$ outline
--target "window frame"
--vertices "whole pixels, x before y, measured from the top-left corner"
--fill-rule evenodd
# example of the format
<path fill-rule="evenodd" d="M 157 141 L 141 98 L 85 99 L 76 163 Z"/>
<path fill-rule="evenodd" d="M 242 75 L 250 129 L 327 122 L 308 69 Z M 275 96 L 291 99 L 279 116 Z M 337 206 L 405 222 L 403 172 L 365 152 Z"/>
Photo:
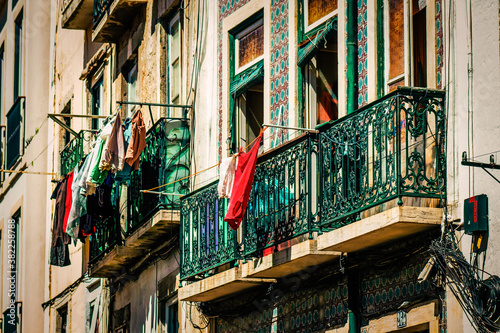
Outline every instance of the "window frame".
<path fill-rule="evenodd" d="M 232 29 L 228 31 L 229 45 L 229 87 L 238 80 L 247 76 L 261 66 L 264 68 L 264 63 L 265 53 L 244 66 L 238 70 L 237 67 L 237 37 L 241 37 L 246 33 L 253 31 L 261 22 L 264 29 L 264 45 L 266 40 L 266 34 L 264 20 L 264 13 L 263 9 L 259 9 L 258 11 Z M 241 111 L 238 105 L 238 99 L 245 95 L 246 90 L 237 97 L 229 92 L 229 106 L 230 110 L 229 125 L 230 145 L 229 149 L 231 154 L 236 153 L 239 148 L 238 139 L 241 126 L 239 115 Z M 265 119 L 264 95 L 263 91 L 263 118 Z M 260 83 L 257 81 L 253 83 Z"/>
<path fill-rule="evenodd" d="M 239 66 L 239 45 L 241 37 L 245 36 L 260 26 L 264 27 L 263 17 L 243 29 L 243 31 L 239 32 L 233 36 L 234 40 L 234 59 L 235 75 L 242 73 L 249 69 L 264 59 L 264 53 L 248 63 L 240 67 Z"/>
<path fill-rule="evenodd" d="M 329 13 L 318 20 L 309 25 L 308 22 L 309 15 L 308 4 L 309 6 L 308 0 L 303 0 L 303 9 L 304 7 L 303 16 L 303 22 L 304 32 L 307 34 L 312 33 L 318 30 L 319 30 L 319 28 L 333 17 L 337 15 L 338 15 L 338 1 L 337 4 L 337 9 Z"/>
<path fill-rule="evenodd" d="M 24 11 L 22 8 L 19 13 L 16 17 L 14 21 L 14 58 L 13 97 L 14 101 L 18 99 L 23 93 L 23 87 L 24 79 L 23 81 L 24 71 L 24 39 Z"/>
<path fill-rule="evenodd" d="M 102 285 L 100 279 L 86 286 L 86 293 L 85 316 L 85 331 L 89 333 L 95 333 L 97 326 L 97 319 L 96 314 L 101 319 L 99 322 L 99 332 L 102 325 L 102 306 L 101 302 L 102 294 Z M 97 310 L 97 312 L 91 312 L 91 306 L 94 305 L 94 311 Z"/>
<path fill-rule="evenodd" d="M 413 22 L 413 17 L 412 0 L 400 0 L 403 1 L 404 10 L 403 14 L 404 20 L 404 52 L 403 56 L 404 60 L 404 72 L 390 79 L 390 57 L 391 55 L 389 29 L 384 29 L 383 36 L 384 45 L 383 46 L 383 60 L 385 64 L 383 71 L 384 75 L 383 84 L 384 95 L 390 92 L 391 85 L 398 82 L 402 79 L 403 81 L 402 86 L 414 86 L 415 81 L 414 64 Z M 435 20 L 435 8 L 436 4 L 435 0 L 427 0 L 426 9 L 426 32 L 425 41 L 427 49 L 425 57 L 426 61 L 426 87 L 421 88 L 436 88 L 437 77 L 435 60 L 436 61 L 435 41 L 436 37 Z M 389 27 L 389 0 L 383 0 L 383 27 Z"/>
<path fill-rule="evenodd" d="M 297 48 L 297 55 L 300 50 L 300 45 L 307 41 L 312 42 L 316 34 L 326 28 L 331 21 L 336 20 L 337 44 L 337 57 L 338 89 L 337 93 L 338 109 L 338 118 L 340 118 L 340 110 L 341 108 L 339 94 L 340 96 L 340 83 L 342 70 L 340 69 L 339 46 L 341 45 L 338 26 L 339 22 L 339 9 L 337 4 L 337 9 L 333 11 L 328 15 L 317 21 L 308 27 L 307 22 L 307 0 L 303 0 L 298 3 Z M 309 66 L 311 61 L 310 59 L 307 63 L 300 65 L 297 64 L 298 87 L 297 91 L 299 116 L 298 121 L 299 127 L 310 128 L 314 122 L 316 125 L 317 120 L 311 121 L 317 117 L 317 104 L 313 109 L 311 108 L 312 98 L 310 98 L 310 94 L 313 89 L 307 77 L 311 75 Z"/>
<path fill-rule="evenodd" d="M 180 104 L 183 97 L 182 80 L 182 67 L 183 45 L 182 37 L 183 25 L 183 21 L 179 10 L 168 22 L 167 43 L 167 81 L 167 100 L 168 104 L 174 104 L 174 100 L 179 101 L 175 104 Z M 173 27 L 177 24 L 178 26 L 178 53 L 174 60 L 172 55 L 174 47 L 174 36 L 172 33 Z M 178 63 L 177 86 L 177 92 L 174 96 L 172 86 L 175 81 L 173 77 L 174 73 L 173 67 Z M 172 111 L 175 112 L 176 108 L 168 108 L 168 116 L 172 116 Z"/>
<path fill-rule="evenodd" d="M 101 72 L 96 78 L 94 83 L 90 89 L 90 98 L 91 102 L 90 109 L 90 115 L 104 115 L 104 76 Z M 91 120 L 91 131 L 98 131 L 103 125 L 103 119 L 93 118 Z M 98 110 L 96 107 L 95 99 L 96 94 L 97 90 L 99 94 L 99 106 Z M 96 108 L 97 110 L 96 114 Z"/>
<path fill-rule="evenodd" d="M 139 91 L 139 87 L 138 63 L 137 61 L 133 61 L 133 63 L 129 67 L 126 73 L 126 88 L 127 92 L 126 99 L 129 102 L 137 102 L 137 96 Z M 126 110 L 126 117 L 131 117 L 134 113 L 139 107 L 139 105 L 127 105 Z M 135 78 L 133 85 L 131 82 L 133 75 Z"/>

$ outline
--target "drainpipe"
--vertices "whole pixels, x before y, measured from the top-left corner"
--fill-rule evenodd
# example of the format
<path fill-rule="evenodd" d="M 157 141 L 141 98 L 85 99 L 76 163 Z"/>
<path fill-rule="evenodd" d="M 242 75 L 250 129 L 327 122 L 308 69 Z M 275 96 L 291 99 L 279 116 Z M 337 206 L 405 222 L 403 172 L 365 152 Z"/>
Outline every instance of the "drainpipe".
<path fill-rule="evenodd" d="M 347 23 L 346 21 L 347 39 L 347 58 L 346 62 L 347 66 L 346 72 L 347 84 L 347 101 L 346 110 L 347 114 L 354 112 L 357 107 L 357 82 L 356 78 L 357 72 L 357 36 L 356 29 L 357 25 L 356 21 L 357 11 L 357 1 L 348 0 L 346 3 Z"/>

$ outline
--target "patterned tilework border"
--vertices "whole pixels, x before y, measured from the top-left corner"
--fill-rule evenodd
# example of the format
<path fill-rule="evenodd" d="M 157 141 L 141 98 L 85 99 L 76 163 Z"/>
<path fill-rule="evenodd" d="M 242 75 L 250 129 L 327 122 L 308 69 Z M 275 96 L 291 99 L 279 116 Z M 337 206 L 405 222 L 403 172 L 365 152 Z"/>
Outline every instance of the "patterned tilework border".
<path fill-rule="evenodd" d="M 443 48 L 443 32 L 442 9 L 443 11 L 442 4 L 442 0 L 436 0 L 436 60 L 437 74 L 436 72 L 437 78 L 437 89 L 441 89 L 443 85 L 442 81 L 443 69 L 443 53 L 444 55 Z"/>
<path fill-rule="evenodd" d="M 270 81 L 270 119 L 272 124 L 284 126 L 288 126 L 289 106 L 288 98 L 289 94 L 289 34 L 288 15 L 289 11 L 288 4 L 288 0 L 271 0 L 271 8 L 270 19 L 271 23 L 270 34 Z M 271 139 L 270 146 L 272 148 L 282 143 L 288 139 L 288 131 L 281 129 L 270 128 Z"/>
<path fill-rule="evenodd" d="M 289 113 L 289 76 L 288 72 L 289 66 L 289 24 L 288 19 L 289 9 L 288 0 L 271 0 L 271 31 L 269 32 L 270 40 L 270 71 L 269 75 L 270 79 L 270 119 L 272 124 L 288 125 Z M 219 7 L 218 32 L 218 120 L 219 127 L 218 140 L 218 153 L 219 161 L 222 157 L 223 137 L 222 133 L 223 119 L 224 115 L 222 101 L 223 92 L 222 89 L 222 73 L 223 69 L 222 58 L 222 23 L 225 18 L 250 1 L 248 0 L 219 0 Z M 271 139 L 270 146 L 273 147 L 288 140 L 288 132 L 283 130 L 277 130 L 270 128 Z"/>
<path fill-rule="evenodd" d="M 358 45 L 358 107 L 362 107 L 363 105 L 367 104 L 368 100 L 368 73 L 367 40 L 367 0 L 358 0 L 358 17 L 357 21 L 358 27 L 357 41 Z"/>
<path fill-rule="evenodd" d="M 221 160 L 223 152 L 222 150 L 223 130 L 223 111 L 222 98 L 223 94 L 222 87 L 222 73 L 223 69 L 222 58 L 222 25 L 223 19 L 250 1 L 248 0 L 219 0 L 218 25 L 218 123 L 219 127 L 218 140 L 218 159 Z"/>

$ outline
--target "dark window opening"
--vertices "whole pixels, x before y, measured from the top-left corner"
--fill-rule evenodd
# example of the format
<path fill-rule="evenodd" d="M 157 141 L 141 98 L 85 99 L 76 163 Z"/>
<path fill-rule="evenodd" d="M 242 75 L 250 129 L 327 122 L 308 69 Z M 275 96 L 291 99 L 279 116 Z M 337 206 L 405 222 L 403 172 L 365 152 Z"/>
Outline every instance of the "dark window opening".
<path fill-rule="evenodd" d="M 58 309 L 57 308 L 56 331 L 58 333 L 64 333 L 68 332 L 67 328 L 68 312 L 68 305 L 66 304 Z"/>
<path fill-rule="evenodd" d="M 264 117 L 263 102 L 263 83 L 258 83 L 251 87 L 236 100 L 238 119 L 237 118 L 238 130 L 237 136 L 238 140 L 238 149 L 246 147 L 250 143 L 258 136 L 262 127 Z"/>
<path fill-rule="evenodd" d="M 23 13 L 22 10 L 15 21 L 15 49 L 14 72 L 14 101 L 19 97 L 21 93 L 22 79 L 22 70 L 23 44 Z"/>
<path fill-rule="evenodd" d="M 67 145 L 71 140 L 71 134 L 69 131 L 65 130 L 64 131 L 64 147 L 68 146 Z M 71 114 L 71 102 L 69 102 L 65 107 L 61 113 L 64 114 Z M 64 117 L 64 121 L 67 126 L 71 128 L 71 122 L 72 124 L 71 117 Z"/>
<path fill-rule="evenodd" d="M 91 97 L 92 101 L 91 112 L 92 115 L 101 115 L 103 102 L 102 100 L 103 80 L 101 77 L 93 87 L 92 86 L 91 93 Z M 98 118 L 93 118 L 91 122 L 91 129 L 94 130 L 98 130 L 100 126 L 99 127 L 100 122 Z"/>
<path fill-rule="evenodd" d="M 426 44 L 426 12 L 425 1 L 413 0 L 413 60 L 414 86 L 419 87 L 427 87 L 427 60 L 426 51 L 427 53 Z"/>
<path fill-rule="evenodd" d="M 314 58 L 310 61 L 306 67 L 306 80 L 309 86 L 303 90 L 307 96 L 306 101 L 307 101 L 306 108 L 310 113 L 310 126 L 315 126 L 333 120 L 338 119 L 338 64 L 337 41 L 337 36 L 333 35 L 326 43 L 322 43 L 323 48 L 318 51 Z"/>
<path fill-rule="evenodd" d="M 165 333 L 175 333 L 179 332 L 178 308 L 178 303 L 174 303 L 170 305 L 165 307 L 165 322 L 166 326 Z"/>

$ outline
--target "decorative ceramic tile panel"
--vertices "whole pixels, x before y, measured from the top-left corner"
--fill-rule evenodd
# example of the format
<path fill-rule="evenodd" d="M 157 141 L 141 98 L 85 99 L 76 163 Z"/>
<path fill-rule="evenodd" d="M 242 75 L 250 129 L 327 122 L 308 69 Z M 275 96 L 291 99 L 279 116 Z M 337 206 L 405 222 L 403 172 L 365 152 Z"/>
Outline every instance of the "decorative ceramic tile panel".
<path fill-rule="evenodd" d="M 270 305 L 260 311 L 256 311 L 246 316 L 239 316 L 232 318 L 219 318 L 217 321 L 217 332 L 227 333 L 246 332 L 271 332 L 275 333 L 298 332 L 326 332 L 338 327 L 342 327 L 347 323 L 348 309 L 347 299 L 348 295 L 347 281 L 345 276 L 341 276 L 337 283 L 333 283 L 329 286 L 313 287 L 302 287 L 295 291 L 288 292 L 281 296 L 275 305 Z"/>
<path fill-rule="evenodd" d="M 288 100 L 289 94 L 289 49 L 288 0 L 271 0 L 271 7 L 270 20 L 271 24 L 270 33 L 270 85 L 270 119 L 272 124 L 284 126 L 288 126 L 289 106 Z M 271 139 L 270 146 L 272 148 L 281 144 L 288 139 L 288 131 L 282 129 L 270 128 Z"/>
<path fill-rule="evenodd" d="M 368 100 L 368 76 L 367 39 L 367 0 L 358 0 L 358 16 L 357 20 L 358 30 L 357 38 L 358 48 L 358 107 L 362 107 L 363 105 L 367 104 Z"/>
<path fill-rule="evenodd" d="M 436 72 L 437 78 L 437 89 L 441 89 L 443 85 L 442 81 L 443 69 L 443 53 L 444 55 L 443 48 L 443 28 L 442 23 L 443 25 L 442 16 L 442 0 L 436 0 L 436 60 L 437 74 Z"/>

